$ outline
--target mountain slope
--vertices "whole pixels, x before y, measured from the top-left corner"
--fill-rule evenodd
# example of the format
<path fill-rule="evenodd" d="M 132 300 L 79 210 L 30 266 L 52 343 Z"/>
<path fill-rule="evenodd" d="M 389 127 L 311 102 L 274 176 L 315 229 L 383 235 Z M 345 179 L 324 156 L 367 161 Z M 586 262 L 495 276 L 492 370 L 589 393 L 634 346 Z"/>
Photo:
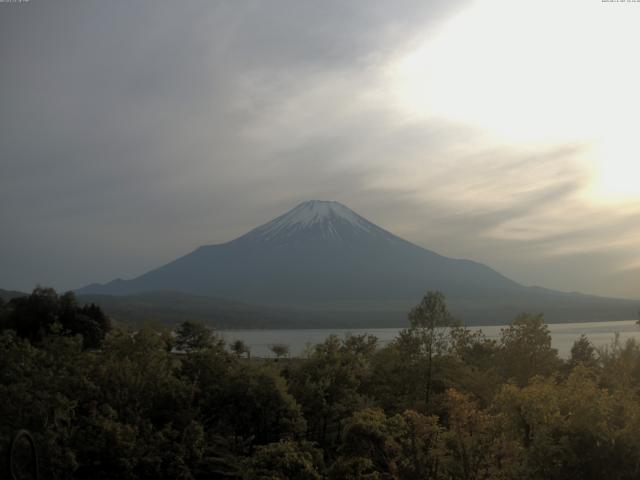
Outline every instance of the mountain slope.
<path fill-rule="evenodd" d="M 26 296 L 28 296 L 28 294 L 23 292 L 17 291 L 0 289 L 0 298 L 4 301 L 8 301 L 14 298 Z"/>
<path fill-rule="evenodd" d="M 192 320 L 210 323 L 214 323 L 216 328 L 292 328 L 310 323 L 303 313 L 297 311 L 240 303 L 217 298 L 170 291 L 155 291 L 132 295 L 117 295 L 86 294 L 77 296 L 80 304 L 97 303 L 112 317 L 126 324 L 139 326 L 151 321 L 167 325 L 176 324 L 186 320 Z"/>
<path fill-rule="evenodd" d="M 633 318 L 632 303 L 524 287 L 486 266 L 472 261 L 447 258 L 408 242 L 373 224 L 340 203 L 321 201 L 310 201 L 301 204 L 283 215 L 228 243 L 201 247 L 189 254 L 132 280 L 117 280 L 104 285 L 94 284 L 79 290 L 81 294 L 96 293 L 112 295 L 136 294 L 149 291 L 170 290 L 266 305 L 295 306 L 324 311 L 399 311 L 416 302 L 426 290 L 441 290 L 458 310 L 474 320 L 480 315 L 488 321 L 490 317 L 502 322 L 507 314 L 524 309 L 541 311 L 548 307 L 566 311 L 590 312 L 597 303 L 607 304 L 606 312 L 619 309 L 618 317 Z"/>

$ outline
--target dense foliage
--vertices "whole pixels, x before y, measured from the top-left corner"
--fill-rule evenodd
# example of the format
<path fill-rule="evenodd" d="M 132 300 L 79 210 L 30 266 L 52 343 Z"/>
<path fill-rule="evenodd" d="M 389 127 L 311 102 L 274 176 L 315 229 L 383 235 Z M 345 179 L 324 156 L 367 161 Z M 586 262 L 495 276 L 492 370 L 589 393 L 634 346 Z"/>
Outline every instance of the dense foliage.
<path fill-rule="evenodd" d="M 568 360 L 559 359 L 542 316 L 520 315 L 493 341 L 454 323 L 440 294 L 430 292 L 410 314 L 410 326 L 388 345 L 380 346 L 374 336 L 330 337 L 302 358 L 251 359 L 245 344 L 227 346 L 203 325 L 185 322 L 173 334 L 147 328 L 131 331 L 110 328 L 109 321 L 97 306 L 78 306 L 72 294 L 57 295 L 52 290 L 36 289 L 31 296 L 0 304 L 0 446 L 4 460 L 11 437 L 22 427 L 32 432 L 39 449 L 43 477 L 55 479 L 209 479 L 222 478 L 255 479 L 640 479 L 640 344 L 614 342 L 607 348 L 595 349 L 585 337 L 578 338 Z"/>

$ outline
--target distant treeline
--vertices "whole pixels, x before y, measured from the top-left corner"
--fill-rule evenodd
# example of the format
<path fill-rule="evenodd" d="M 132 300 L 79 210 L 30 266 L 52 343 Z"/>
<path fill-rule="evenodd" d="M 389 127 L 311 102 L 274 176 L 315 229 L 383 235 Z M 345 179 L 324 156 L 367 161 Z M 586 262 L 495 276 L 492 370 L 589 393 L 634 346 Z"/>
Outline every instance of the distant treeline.
<path fill-rule="evenodd" d="M 568 360 L 559 359 L 542 316 L 523 314 L 503 329 L 498 341 L 455 324 L 440 293 L 430 291 L 409 314 L 409 327 L 383 348 L 372 335 L 332 337 L 310 349 L 304 358 L 286 359 L 286 346 L 281 345 L 279 360 L 251 360 L 249 350 L 241 341 L 229 346 L 204 325 L 186 321 L 175 331 L 144 328 L 134 331 L 114 327 L 97 305 L 79 306 L 72 294 L 57 295 L 53 290 L 38 288 L 31 295 L 0 303 L 0 461 L 7 459 L 10 441 L 20 428 L 30 431 L 37 445 L 42 478 L 61 479 L 390 479 L 640 479 L 640 345 L 633 340 L 596 350 L 585 337 L 577 338 Z M 0 476 L 9 478 L 7 461 Z"/>

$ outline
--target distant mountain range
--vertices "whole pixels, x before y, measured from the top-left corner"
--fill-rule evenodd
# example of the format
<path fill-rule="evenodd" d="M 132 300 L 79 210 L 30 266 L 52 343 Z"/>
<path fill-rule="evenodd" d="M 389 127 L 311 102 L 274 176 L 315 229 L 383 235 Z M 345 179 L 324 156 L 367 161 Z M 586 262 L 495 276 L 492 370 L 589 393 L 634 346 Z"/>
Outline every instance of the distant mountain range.
<path fill-rule="evenodd" d="M 554 291 L 537 287 L 527 287 L 511 280 L 485 265 L 468 260 L 447 258 L 402 239 L 375 225 L 338 202 L 308 200 L 288 212 L 234 240 L 223 244 L 203 246 L 177 260 L 130 280 L 115 280 L 106 284 L 92 284 L 76 291 L 84 298 L 101 298 L 98 302 L 125 311 L 140 310 L 140 297 L 150 313 L 171 310 L 178 315 L 210 315 L 214 324 L 226 312 L 243 312 L 237 326 L 319 326 L 354 325 L 389 326 L 406 324 L 406 313 L 428 289 L 445 293 L 452 312 L 469 324 L 505 324 L 521 311 L 544 312 L 549 321 L 562 322 L 627 319 L 635 318 L 638 302 Z M 233 318 L 227 315 L 224 325 L 233 326 Z"/>
<path fill-rule="evenodd" d="M 0 289 L 0 299 L 1 299 L 6 302 L 14 298 L 20 297 L 28 295 L 28 294 L 23 292 L 11 290 L 6 290 Z"/>

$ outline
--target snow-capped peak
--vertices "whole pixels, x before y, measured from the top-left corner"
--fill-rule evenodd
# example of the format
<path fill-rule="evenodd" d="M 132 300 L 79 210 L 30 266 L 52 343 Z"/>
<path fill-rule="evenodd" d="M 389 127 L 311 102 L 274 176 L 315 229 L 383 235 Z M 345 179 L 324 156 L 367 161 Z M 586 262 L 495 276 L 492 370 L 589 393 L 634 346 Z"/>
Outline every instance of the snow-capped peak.
<path fill-rule="evenodd" d="M 334 218 L 340 218 L 355 226 L 362 226 L 363 223 L 368 223 L 354 212 L 339 202 L 331 201 L 311 200 L 300 204 L 278 219 L 276 219 L 278 224 L 297 225 L 304 227 L 317 223 L 321 223 Z"/>
<path fill-rule="evenodd" d="M 317 229 L 321 237 L 337 239 L 341 238 L 340 230 L 348 227 L 362 233 L 379 234 L 383 231 L 339 202 L 329 201 L 312 200 L 301 203 L 288 212 L 268 223 L 257 228 L 251 232 L 253 236 L 257 236 L 264 240 L 268 241 L 278 238 L 287 238 L 309 229 Z"/>

